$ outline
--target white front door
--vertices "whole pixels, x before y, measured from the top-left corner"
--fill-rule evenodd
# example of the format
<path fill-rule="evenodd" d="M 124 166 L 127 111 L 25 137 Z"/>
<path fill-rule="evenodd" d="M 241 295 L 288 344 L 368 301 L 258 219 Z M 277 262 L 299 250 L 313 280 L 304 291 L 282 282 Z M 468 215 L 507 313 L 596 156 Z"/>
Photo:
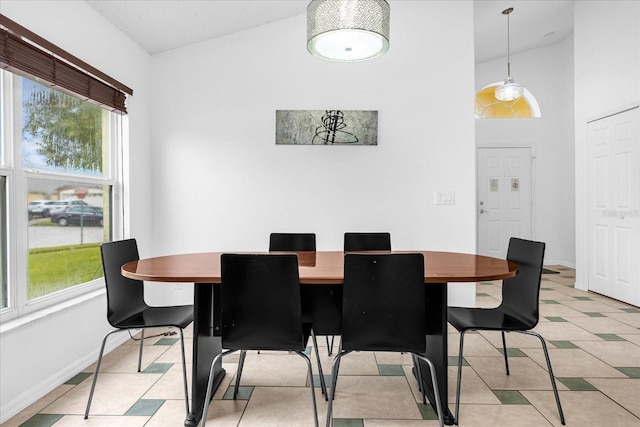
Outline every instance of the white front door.
<path fill-rule="evenodd" d="M 639 109 L 635 108 L 587 124 L 589 163 L 587 184 L 589 205 L 588 219 L 589 223 L 588 249 L 589 259 L 588 288 L 593 291 L 636 305 L 640 305 L 640 145 L 638 126 Z"/>
<path fill-rule="evenodd" d="M 477 152 L 478 218 L 478 254 L 502 258 L 506 257 L 509 239 L 511 237 L 531 238 L 532 175 L 531 170 L 532 157 L 531 148 L 478 148 Z"/>

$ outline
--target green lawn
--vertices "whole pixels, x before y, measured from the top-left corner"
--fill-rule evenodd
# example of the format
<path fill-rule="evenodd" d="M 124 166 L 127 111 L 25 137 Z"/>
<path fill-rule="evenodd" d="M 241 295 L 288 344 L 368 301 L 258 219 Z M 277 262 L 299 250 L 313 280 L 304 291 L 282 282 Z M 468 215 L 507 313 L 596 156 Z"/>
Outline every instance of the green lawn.
<path fill-rule="evenodd" d="M 29 253 L 28 288 L 28 296 L 29 300 L 89 281 L 103 276 L 101 265 L 100 244 L 72 245 L 32 249 Z"/>

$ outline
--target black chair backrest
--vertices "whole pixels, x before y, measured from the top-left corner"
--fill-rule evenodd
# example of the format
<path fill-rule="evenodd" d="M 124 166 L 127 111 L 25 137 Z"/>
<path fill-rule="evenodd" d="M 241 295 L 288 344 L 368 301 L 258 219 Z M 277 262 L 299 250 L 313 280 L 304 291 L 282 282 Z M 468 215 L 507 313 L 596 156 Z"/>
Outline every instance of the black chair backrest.
<path fill-rule="evenodd" d="M 315 233 L 271 233 L 270 236 L 269 247 L 269 251 L 316 251 L 316 237 Z"/>
<path fill-rule="evenodd" d="M 136 239 L 128 239 L 126 240 L 109 242 L 101 244 L 101 252 L 102 262 L 107 293 L 107 317 L 108 321 L 112 326 L 117 327 L 124 320 L 148 307 L 144 301 L 144 286 L 142 281 L 135 280 L 124 277 L 121 273 L 121 266 L 131 261 L 139 260 L 139 256 Z"/>
<path fill-rule="evenodd" d="M 222 347 L 229 349 L 277 350 L 300 351 L 305 348 L 302 329 L 300 290 L 297 255 L 293 254 L 222 254 L 221 259 L 221 267 Z"/>
<path fill-rule="evenodd" d="M 539 294 L 545 247 L 545 243 L 514 238 L 510 238 L 507 256 L 507 260 L 514 262 L 519 266 L 518 274 L 512 278 L 503 280 L 502 291 L 502 302 L 498 309 L 511 316 L 525 323 L 528 328 L 532 328 L 538 323 L 539 315 Z"/>
<path fill-rule="evenodd" d="M 385 351 L 426 352 L 426 320 L 424 270 L 424 258 L 422 254 L 346 254 L 344 268 L 342 336 L 342 350 Z"/>
<path fill-rule="evenodd" d="M 365 233 L 361 232 L 348 232 L 344 234 L 344 251 L 355 251 L 378 250 L 391 250 L 391 244 L 390 233 L 386 232 Z"/>

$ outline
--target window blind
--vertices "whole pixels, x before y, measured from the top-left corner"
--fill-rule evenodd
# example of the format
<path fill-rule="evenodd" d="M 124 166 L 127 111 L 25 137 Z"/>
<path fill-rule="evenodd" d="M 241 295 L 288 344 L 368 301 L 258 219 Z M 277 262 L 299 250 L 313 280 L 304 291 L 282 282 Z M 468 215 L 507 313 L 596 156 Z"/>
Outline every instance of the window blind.
<path fill-rule="evenodd" d="M 19 75 L 34 79 L 39 82 L 105 108 L 126 114 L 126 94 L 133 95 L 133 90 L 51 43 L 6 17 L 0 14 L 0 67 Z"/>

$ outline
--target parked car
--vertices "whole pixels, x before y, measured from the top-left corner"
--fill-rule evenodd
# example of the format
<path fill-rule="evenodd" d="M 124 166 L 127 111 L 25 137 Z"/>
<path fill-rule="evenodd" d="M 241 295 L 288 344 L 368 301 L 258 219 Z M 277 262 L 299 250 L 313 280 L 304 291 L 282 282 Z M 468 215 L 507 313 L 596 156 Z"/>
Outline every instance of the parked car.
<path fill-rule="evenodd" d="M 53 201 L 48 204 L 48 209 L 50 215 L 58 214 L 67 210 L 74 206 L 89 206 L 87 203 L 81 200 L 60 200 L 58 201 Z"/>
<path fill-rule="evenodd" d="M 50 205 L 56 202 L 49 200 L 34 200 L 28 204 L 28 218 L 31 219 L 36 217 L 40 217 L 44 218 L 50 215 Z"/>
<path fill-rule="evenodd" d="M 68 208 L 70 209 L 51 213 L 51 222 L 56 223 L 60 226 L 75 225 L 80 225 L 82 220 L 82 226 L 103 226 L 103 209 L 101 208 L 87 205 L 85 206 L 75 206 Z"/>

